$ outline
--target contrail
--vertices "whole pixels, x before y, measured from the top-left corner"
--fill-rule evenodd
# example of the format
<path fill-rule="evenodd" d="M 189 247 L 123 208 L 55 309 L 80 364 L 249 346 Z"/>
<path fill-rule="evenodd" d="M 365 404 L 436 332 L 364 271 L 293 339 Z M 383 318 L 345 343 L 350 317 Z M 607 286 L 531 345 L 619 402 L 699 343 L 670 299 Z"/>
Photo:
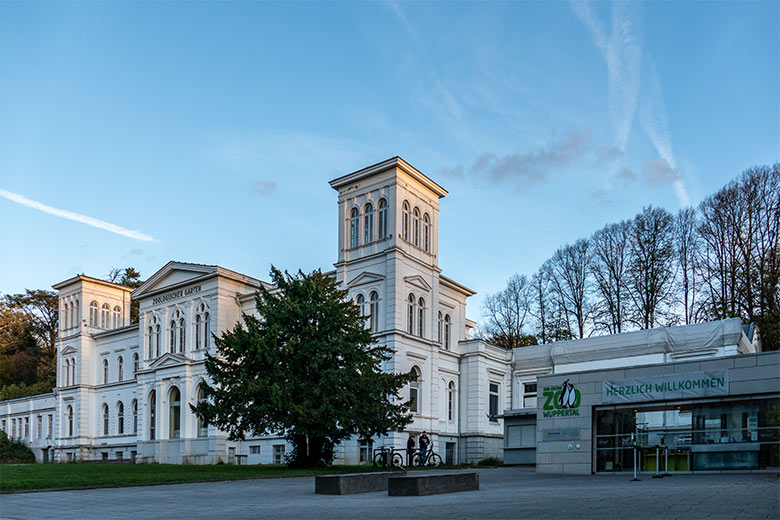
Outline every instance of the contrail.
<path fill-rule="evenodd" d="M 15 203 L 32 208 L 51 215 L 62 218 L 78 222 L 100 229 L 133 239 L 151 242 L 160 242 L 151 236 L 137 231 L 131 230 L 94 218 L 69 211 L 52 207 L 27 198 L 23 196 L 6 190 L 0 189 L 0 196 Z"/>

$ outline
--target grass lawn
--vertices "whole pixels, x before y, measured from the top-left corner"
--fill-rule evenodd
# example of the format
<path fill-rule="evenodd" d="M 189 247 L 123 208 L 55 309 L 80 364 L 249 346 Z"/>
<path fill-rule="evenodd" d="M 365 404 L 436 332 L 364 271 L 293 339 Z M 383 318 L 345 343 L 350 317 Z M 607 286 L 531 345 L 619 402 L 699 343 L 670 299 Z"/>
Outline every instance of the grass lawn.
<path fill-rule="evenodd" d="M 4 493 L 17 491 L 93 487 L 101 487 L 222 480 L 230 480 L 271 477 L 285 477 L 340 473 L 379 471 L 383 470 L 372 465 L 350 466 L 334 466 L 316 469 L 291 469 L 285 466 L 273 465 L 185 465 L 163 464 L 99 464 L 62 463 L 58 464 L 0 464 L 0 492 Z"/>

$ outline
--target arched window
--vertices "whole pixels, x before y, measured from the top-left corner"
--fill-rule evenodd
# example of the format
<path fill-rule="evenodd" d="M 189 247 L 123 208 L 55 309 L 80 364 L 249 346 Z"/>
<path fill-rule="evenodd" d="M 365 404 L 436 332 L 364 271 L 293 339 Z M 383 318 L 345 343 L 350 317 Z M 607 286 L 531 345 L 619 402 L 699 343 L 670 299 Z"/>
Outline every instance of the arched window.
<path fill-rule="evenodd" d="M 113 328 L 118 328 L 122 325 L 121 320 L 121 310 L 119 306 L 115 306 L 113 309 Z"/>
<path fill-rule="evenodd" d="M 179 321 L 179 353 L 183 353 L 185 349 L 185 321 L 182 317 Z"/>
<path fill-rule="evenodd" d="M 387 221 L 388 223 L 387 214 L 387 202 L 384 198 L 379 200 L 378 207 L 378 231 L 379 235 L 378 238 L 381 239 L 385 238 L 388 234 L 387 229 Z"/>
<path fill-rule="evenodd" d="M 160 356 L 161 344 L 161 327 L 158 323 L 158 325 L 156 325 L 155 334 L 155 353 L 158 358 Z"/>
<path fill-rule="evenodd" d="M 350 215 L 350 247 L 353 248 L 357 247 L 359 243 L 359 210 L 356 208 L 352 208 Z"/>
<path fill-rule="evenodd" d="M 420 223 L 420 211 L 416 206 L 413 211 L 413 243 L 416 247 L 420 245 L 419 239 Z"/>
<path fill-rule="evenodd" d="M 108 405 L 104 403 L 102 406 L 102 412 L 103 426 L 102 431 L 103 435 L 109 435 L 109 409 Z"/>
<path fill-rule="evenodd" d="M 430 219 L 427 213 L 423 217 L 423 248 L 426 252 L 430 252 L 430 243 L 431 233 Z"/>
<path fill-rule="evenodd" d="M 171 353 L 175 352 L 176 340 L 176 322 L 172 320 L 169 327 L 169 352 Z"/>
<path fill-rule="evenodd" d="M 92 327 L 98 327 L 98 304 L 95 300 L 90 303 L 89 320 L 89 325 Z"/>
<path fill-rule="evenodd" d="M 448 386 L 448 420 L 453 422 L 454 418 L 454 413 L 455 391 L 455 384 L 452 380 Z"/>
<path fill-rule="evenodd" d="M 437 342 L 441 344 L 442 340 L 442 323 L 443 319 L 442 314 L 439 310 L 438 314 L 437 327 Z"/>
<path fill-rule="evenodd" d="M 122 381 L 123 379 L 123 358 L 121 355 L 118 359 L 118 381 Z"/>
<path fill-rule="evenodd" d="M 407 331 L 410 335 L 414 333 L 414 328 L 415 306 L 415 298 L 413 294 L 409 294 L 408 301 L 408 320 Z"/>
<path fill-rule="evenodd" d="M 137 434 L 138 430 L 138 404 L 137 400 L 134 399 L 131 405 L 133 421 L 133 434 Z"/>
<path fill-rule="evenodd" d="M 367 244 L 373 241 L 374 233 L 374 212 L 373 205 L 369 203 L 365 206 L 364 211 L 364 243 Z"/>
<path fill-rule="evenodd" d="M 106 303 L 104 303 L 101 308 L 101 315 L 100 328 L 106 329 L 110 328 L 110 306 Z"/>
<path fill-rule="evenodd" d="M 450 348 L 451 323 L 449 314 L 446 314 L 444 320 L 444 348 L 449 351 Z"/>
<path fill-rule="evenodd" d="M 117 434 L 124 434 L 124 404 L 120 401 L 117 405 Z"/>
<path fill-rule="evenodd" d="M 209 314 L 207 311 L 203 316 L 204 338 L 203 343 L 203 347 L 207 349 L 209 348 L 210 338 L 210 327 Z"/>
<path fill-rule="evenodd" d="M 80 304 L 79 300 L 75 300 L 75 322 L 71 324 L 74 327 L 80 327 L 81 323 Z"/>
<path fill-rule="evenodd" d="M 109 373 L 109 363 L 107 359 L 103 359 L 103 382 L 104 384 L 108 383 Z"/>
<path fill-rule="evenodd" d="M 77 376 L 76 367 L 76 363 L 77 365 L 76 359 L 72 359 L 71 362 L 71 385 L 75 385 L 76 383 L 76 374 Z"/>
<path fill-rule="evenodd" d="M 62 330 L 68 330 L 69 327 L 68 322 L 68 304 L 67 302 L 63 302 L 63 307 L 61 313 L 61 321 L 60 323 Z"/>
<path fill-rule="evenodd" d="M 70 360 L 66 360 L 64 361 L 65 371 L 65 380 L 63 386 L 69 386 L 70 384 Z"/>
<path fill-rule="evenodd" d="M 68 405 L 67 408 L 66 414 L 67 420 L 67 433 L 68 437 L 73 436 L 73 410 L 72 406 Z"/>
<path fill-rule="evenodd" d="M 198 424 L 198 437 L 206 437 L 208 434 L 208 426 L 206 422 L 198 414 L 197 418 Z M 202 385 L 199 385 L 197 393 L 197 399 L 199 403 L 206 400 L 205 390 Z"/>
<path fill-rule="evenodd" d="M 195 318 L 195 349 L 198 350 L 201 348 L 201 333 L 202 335 L 201 326 L 201 317 L 198 313 Z"/>
<path fill-rule="evenodd" d="M 410 411 L 415 414 L 420 413 L 420 401 L 421 397 L 420 393 L 420 378 L 421 374 L 420 370 L 417 366 L 413 366 L 411 371 L 412 373 L 412 379 L 410 382 L 410 396 L 409 400 L 410 404 Z"/>
<path fill-rule="evenodd" d="M 370 293 L 369 302 L 369 312 L 370 316 L 369 321 L 370 325 L 370 329 L 373 333 L 378 331 L 378 321 L 379 317 L 378 308 L 378 293 L 374 291 Z"/>
<path fill-rule="evenodd" d="M 149 395 L 149 440 L 155 440 L 156 428 L 156 391 L 152 390 Z"/>
<path fill-rule="evenodd" d="M 69 307 L 70 314 L 69 323 L 70 328 L 72 328 L 76 327 L 76 321 L 74 301 L 71 301 Z"/>
<path fill-rule="evenodd" d="M 409 216 L 410 208 L 408 202 L 404 200 L 402 210 L 402 238 L 407 241 L 409 240 Z"/>
<path fill-rule="evenodd" d="M 421 296 L 418 301 L 418 337 L 424 337 L 424 327 L 425 301 Z"/>
<path fill-rule="evenodd" d="M 362 294 L 358 294 L 356 298 L 356 304 L 359 308 L 360 315 L 363 317 L 367 316 L 366 315 L 365 308 L 365 299 L 363 295 Z"/>
<path fill-rule="evenodd" d="M 147 358 L 151 360 L 154 356 L 154 347 L 153 340 L 154 342 L 153 328 L 150 326 L 147 330 L 148 355 Z"/>
<path fill-rule="evenodd" d="M 135 377 L 140 368 L 139 365 L 139 357 L 138 353 L 134 353 L 133 356 L 133 373 L 134 377 Z"/>
<path fill-rule="evenodd" d="M 180 438 L 181 420 L 181 395 L 179 389 L 175 387 L 173 387 L 170 392 L 169 397 L 169 423 L 170 427 L 169 436 L 170 439 L 176 439 Z"/>

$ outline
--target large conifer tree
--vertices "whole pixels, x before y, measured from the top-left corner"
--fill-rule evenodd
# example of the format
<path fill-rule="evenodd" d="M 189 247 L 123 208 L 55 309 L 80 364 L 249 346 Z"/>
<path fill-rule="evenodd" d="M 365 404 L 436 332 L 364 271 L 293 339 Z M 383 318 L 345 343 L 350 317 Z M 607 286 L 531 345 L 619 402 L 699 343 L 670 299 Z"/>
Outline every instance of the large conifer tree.
<path fill-rule="evenodd" d="M 214 384 L 206 388 L 206 399 L 192 409 L 208 422 L 228 432 L 229 438 L 236 439 L 267 434 L 282 433 L 293 445 L 292 464 L 306 466 L 330 463 L 334 445 L 351 436 L 365 438 L 403 428 L 410 420 L 408 403 L 395 403 L 398 392 L 410 379 L 409 375 L 382 372 L 382 362 L 390 358 L 391 350 L 376 343 L 357 305 L 346 299 L 347 293 L 339 288 L 334 280 L 317 271 L 307 275 L 301 272 L 294 276 L 272 267 L 271 278 L 277 289 L 272 291 L 262 289 L 255 298 L 258 317 L 243 315 L 243 321 L 216 339 L 217 354 L 207 356 L 206 369 Z"/>

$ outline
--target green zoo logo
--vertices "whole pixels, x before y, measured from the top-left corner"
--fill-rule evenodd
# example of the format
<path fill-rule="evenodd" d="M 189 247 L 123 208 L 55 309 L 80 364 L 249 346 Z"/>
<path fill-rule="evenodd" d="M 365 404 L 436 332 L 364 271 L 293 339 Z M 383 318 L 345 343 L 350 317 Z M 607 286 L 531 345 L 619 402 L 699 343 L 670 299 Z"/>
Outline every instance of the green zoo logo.
<path fill-rule="evenodd" d="M 546 398 L 543 408 L 543 413 L 544 417 L 553 417 L 560 416 L 579 415 L 578 409 L 581 399 L 581 394 L 568 379 L 560 386 L 553 386 L 544 388 L 543 394 Z"/>

